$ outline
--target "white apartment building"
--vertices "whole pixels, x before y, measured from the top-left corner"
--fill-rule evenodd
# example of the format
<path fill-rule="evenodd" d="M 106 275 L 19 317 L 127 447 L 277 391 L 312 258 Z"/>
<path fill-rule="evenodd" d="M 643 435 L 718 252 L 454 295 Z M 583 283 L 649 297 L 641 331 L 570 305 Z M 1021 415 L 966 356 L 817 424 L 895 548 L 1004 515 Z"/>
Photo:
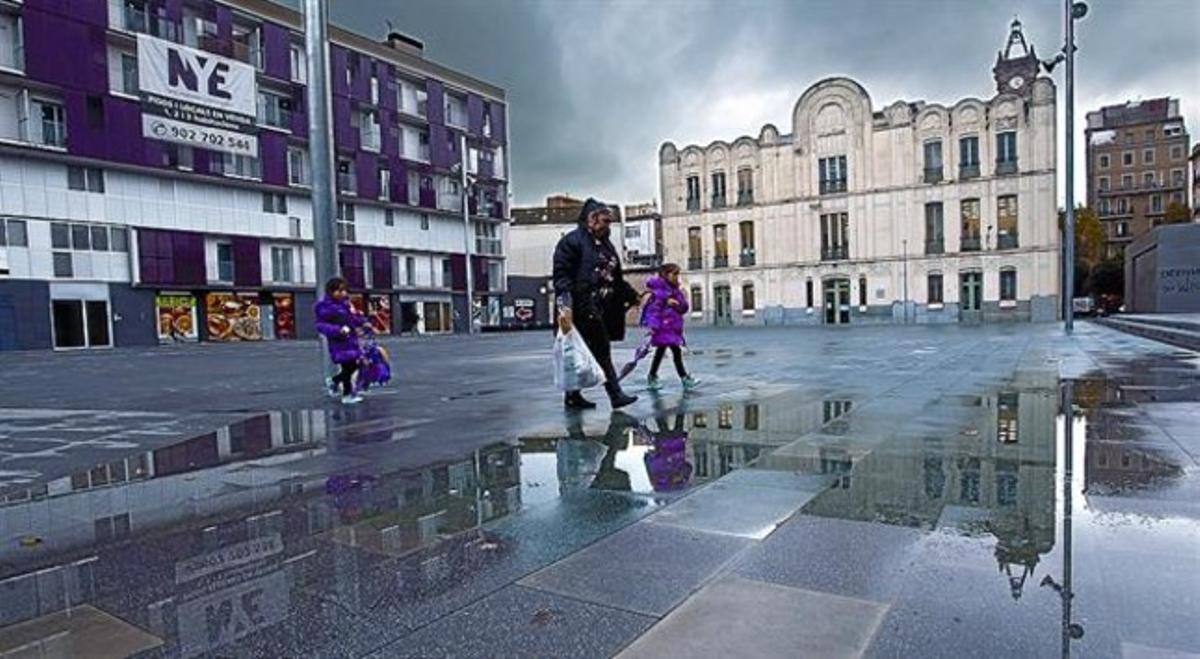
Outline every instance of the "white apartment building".
<path fill-rule="evenodd" d="M 1039 74 L 1039 63 L 1016 21 L 993 70 L 995 93 L 988 99 L 966 98 L 950 104 L 898 101 L 877 109 L 866 89 L 852 79 L 837 77 L 819 81 L 806 90 L 793 108 L 789 133 L 767 124 L 754 136 L 680 148 L 668 141 L 659 149 L 665 259 L 683 264 L 696 320 L 714 324 L 822 324 L 1048 321 L 1058 315 L 1060 279 L 1056 194 L 1055 84 Z"/>

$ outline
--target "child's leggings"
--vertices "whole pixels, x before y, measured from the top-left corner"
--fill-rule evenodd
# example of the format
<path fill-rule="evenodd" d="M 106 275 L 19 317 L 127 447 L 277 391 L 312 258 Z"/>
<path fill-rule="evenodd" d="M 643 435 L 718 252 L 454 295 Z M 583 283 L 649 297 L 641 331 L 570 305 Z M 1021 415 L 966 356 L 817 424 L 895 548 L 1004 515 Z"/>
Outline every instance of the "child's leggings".
<path fill-rule="evenodd" d="M 650 377 L 657 377 L 658 371 L 665 352 L 669 347 L 672 353 L 674 363 L 677 374 L 682 378 L 687 377 L 687 373 L 683 363 L 681 346 L 657 346 L 651 365 Z"/>

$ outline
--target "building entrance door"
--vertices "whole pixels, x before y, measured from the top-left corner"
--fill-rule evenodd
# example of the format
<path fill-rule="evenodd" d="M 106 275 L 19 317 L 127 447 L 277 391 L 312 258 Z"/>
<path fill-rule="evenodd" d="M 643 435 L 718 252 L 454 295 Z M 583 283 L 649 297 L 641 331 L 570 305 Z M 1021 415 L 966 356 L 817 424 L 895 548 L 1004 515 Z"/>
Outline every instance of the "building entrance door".
<path fill-rule="evenodd" d="M 111 340 L 109 326 L 110 322 L 107 301 L 99 300 L 65 300 L 57 299 L 52 301 L 52 313 L 54 344 L 55 349 L 71 349 L 111 347 Z"/>
<path fill-rule="evenodd" d="M 733 323 L 732 318 L 731 288 L 727 285 L 722 284 L 714 287 L 715 311 L 714 325 L 730 325 Z"/>
<path fill-rule="evenodd" d="M 982 282 L 982 273 L 977 271 L 965 272 L 960 275 L 960 322 L 980 322 L 982 318 L 981 304 L 983 291 Z"/>
<path fill-rule="evenodd" d="M 825 280 L 823 284 L 824 290 L 824 323 L 829 324 L 848 324 L 850 320 L 850 284 L 849 279 L 838 278 Z"/>

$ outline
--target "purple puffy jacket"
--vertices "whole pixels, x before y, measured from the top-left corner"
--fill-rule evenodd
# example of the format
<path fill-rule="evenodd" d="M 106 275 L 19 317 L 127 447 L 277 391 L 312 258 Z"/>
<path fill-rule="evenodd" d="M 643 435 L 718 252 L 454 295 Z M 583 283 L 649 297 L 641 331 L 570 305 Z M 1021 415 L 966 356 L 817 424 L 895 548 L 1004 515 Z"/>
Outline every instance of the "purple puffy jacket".
<path fill-rule="evenodd" d="M 663 346 L 682 346 L 684 342 L 683 332 L 685 316 L 689 310 L 689 303 L 683 291 L 660 277 L 656 276 L 649 279 L 646 284 L 652 296 L 645 306 L 642 319 L 643 324 L 651 330 L 651 344 L 656 347 Z M 673 307 L 668 304 L 669 299 L 675 299 L 679 305 Z"/>
<path fill-rule="evenodd" d="M 339 364 L 353 362 L 361 359 L 362 353 L 356 330 L 367 322 L 365 316 L 353 312 L 349 300 L 339 301 L 327 296 L 314 305 L 317 331 L 327 339 L 327 346 L 332 362 Z M 342 328 L 349 328 L 349 333 L 344 333 Z"/>

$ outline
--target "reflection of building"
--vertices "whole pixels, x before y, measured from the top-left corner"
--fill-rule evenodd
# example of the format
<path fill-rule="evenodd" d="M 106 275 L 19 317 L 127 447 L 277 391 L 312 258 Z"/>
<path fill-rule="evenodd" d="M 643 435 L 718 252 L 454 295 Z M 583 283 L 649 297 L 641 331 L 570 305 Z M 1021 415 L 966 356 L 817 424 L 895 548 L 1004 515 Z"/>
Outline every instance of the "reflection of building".
<path fill-rule="evenodd" d="M 1130 242 L 1162 223 L 1168 208 L 1176 203 L 1187 209 L 1188 185 L 1187 177 L 1189 138 L 1179 108 L 1179 100 L 1164 97 L 1104 107 L 1087 115 L 1087 205 L 1097 212 L 1105 228 L 1107 257 L 1119 257 Z"/>
<path fill-rule="evenodd" d="M 666 253 L 685 267 L 696 317 L 715 324 L 744 323 L 834 324 L 879 322 L 1054 319 L 1058 310 L 1058 234 L 1055 218 L 1055 85 L 1039 73 L 1040 63 L 1014 21 L 1009 42 L 993 69 L 997 91 L 987 99 L 966 98 L 949 105 L 898 101 L 880 109 L 860 84 L 844 77 L 817 81 L 797 100 L 787 133 L 767 124 L 756 137 L 678 148 L 668 141 L 659 152 Z"/>
<path fill-rule="evenodd" d="M 73 476 L 0 506 L 0 526 L 8 536 L 38 539 L 36 552 L 7 541 L 0 550 L 0 627 L 89 602 L 166 640 L 169 655 L 191 656 L 216 651 L 238 641 L 267 655 L 298 644 L 297 635 L 323 632 L 311 629 L 296 589 L 317 580 L 337 578 L 342 602 L 354 607 L 377 603 L 396 582 L 378 583 L 369 568 L 388 560 L 392 574 L 408 587 L 404 596 L 431 596 L 466 579 L 500 548 L 480 526 L 520 508 L 518 449 L 502 443 L 486 447 L 459 461 L 416 470 L 370 471 L 379 467 L 367 458 L 360 459 L 362 473 L 345 473 L 352 454 L 326 455 L 325 430 L 303 414 L 293 418 L 270 417 L 181 444 L 177 449 L 118 462 Z"/>
<path fill-rule="evenodd" d="M 315 272 L 310 188 L 313 170 L 308 148 L 307 69 L 300 14 L 284 6 L 252 0 L 146 2 L 142 0 L 96 0 L 74 3 L 8 3 L 0 13 L 0 177 L 4 182 L 0 255 L 0 348 L 77 348 L 153 344 L 178 338 L 255 340 L 286 335 L 315 336 L 311 318 Z M 428 60 L 420 42 L 394 33 L 385 43 L 331 26 L 329 44 L 337 197 L 336 220 L 342 271 L 355 291 L 388 300 L 394 310 L 408 304 L 410 324 L 429 332 L 450 330 L 452 304 L 466 310 L 462 191 L 450 168 L 460 161 L 461 136 L 467 137 L 467 162 L 477 182 L 469 194 L 476 288 L 485 304 L 485 322 L 499 323 L 499 296 L 505 289 L 503 242 L 508 207 L 507 104 L 505 90 Z M 221 93 L 203 96 L 196 75 L 173 76 L 241 126 L 239 131 L 217 131 L 188 124 L 167 126 L 145 98 L 154 80 L 166 80 L 168 53 L 228 67 L 205 88 Z M 172 305 L 155 305 L 160 294 L 173 300 Z M 230 296 L 210 303 L 211 292 Z"/>
<path fill-rule="evenodd" d="M 699 478 L 718 478 L 736 469 L 747 466 L 776 448 L 794 441 L 830 421 L 828 401 L 785 394 L 762 402 L 724 403 L 714 409 L 690 412 L 689 417 L 689 452 Z"/>

